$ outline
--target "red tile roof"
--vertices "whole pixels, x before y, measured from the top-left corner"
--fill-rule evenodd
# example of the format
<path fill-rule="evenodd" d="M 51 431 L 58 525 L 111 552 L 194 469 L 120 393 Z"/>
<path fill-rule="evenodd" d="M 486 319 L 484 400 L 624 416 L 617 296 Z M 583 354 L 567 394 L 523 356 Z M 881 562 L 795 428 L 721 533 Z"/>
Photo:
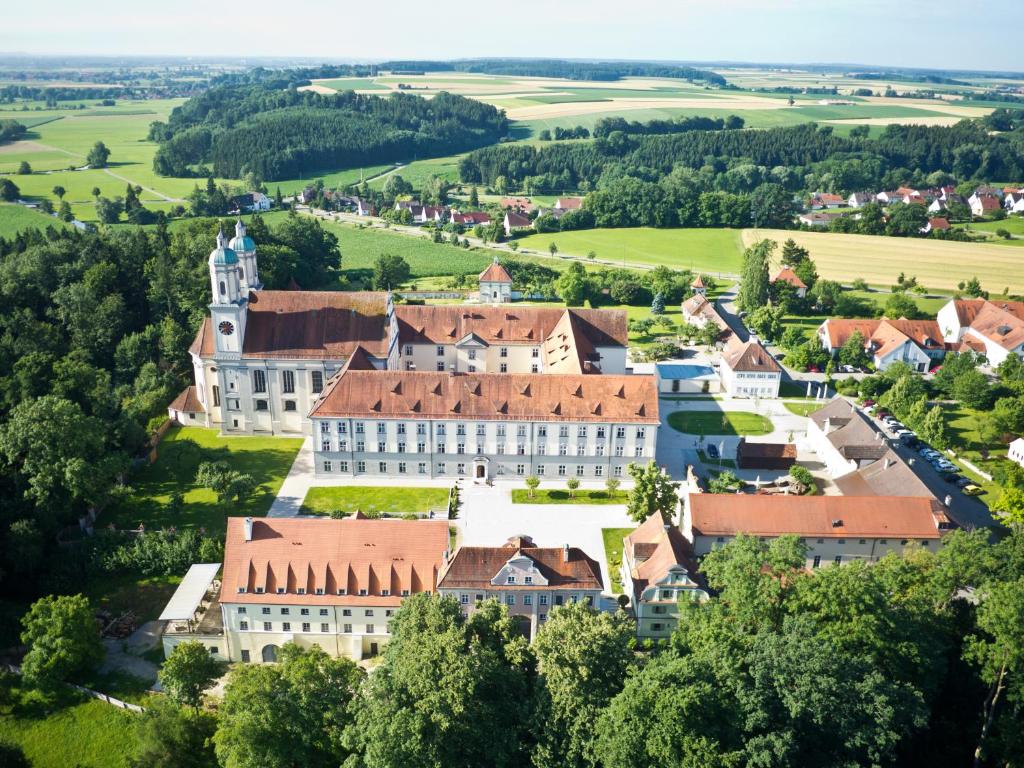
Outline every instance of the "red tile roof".
<path fill-rule="evenodd" d="M 808 537 L 837 538 L 859 537 L 882 538 L 937 539 L 941 534 L 939 526 L 948 527 L 949 522 L 940 504 L 933 499 L 918 497 L 868 496 L 815 496 L 716 494 L 689 494 L 689 512 L 694 535 L 713 536 L 731 536 L 742 533 L 758 536 L 777 536 L 789 534 Z"/>
<path fill-rule="evenodd" d="M 770 282 L 774 283 L 780 281 L 790 284 L 795 288 L 801 288 L 806 289 L 807 285 L 799 278 L 791 268 L 787 266 L 783 266 L 778 273 L 771 278 Z"/>
<path fill-rule="evenodd" d="M 691 577 L 695 577 L 697 572 L 691 547 L 677 526 L 664 524 L 660 514 L 654 514 L 624 539 L 624 555 L 630 563 L 635 597 L 638 601 L 644 589 L 652 582 L 662 579 L 671 567 L 678 565 L 684 566 Z"/>
<path fill-rule="evenodd" d="M 498 262 L 497 257 L 482 273 L 481 272 L 478 278 L 480 282 L 491 282 L 512 283 L 513 280 L 507 269 Z"/>
<path fill-rule="evenodd" d="M 587 375 L 473 373 L 469 374 L 376 370 L 347 370 L 338 374 L 329 384 L 311 411 L 310 417 L 422 418 L 476 420 L 563 421 L 658 424 L 658 396 L 652 375 Z"/>
<path fill-rule="evenodd" d="M 196 385 L 190 385 L 183 390 L 171 403 L 167 409 L 183 413 L 205 413 L 205 409 L 198 397 Z"/>
<path fill-rule="evenodd" d="M 227 527 L 221 599 L 223 603 L 305 604 L 316 605 L 400 605 L 402 592 L 432 592 L 450 540 L 447 521 L 373 520 L 355 517 L 338 520 L 322 518 L 257 518 L 253 520 L 252 541 L 245 541 L 244 518 L 229 517 Z"/>
<path fill-rule="evenodd" d="M 753 341 L 742 343 L 732 337 L 721 361 L 733 371 L 781 373 L 782 368 L 771 355 L 760 343 Z"/>
<path fill-rule="evenodd" d="M 573 547 L 542 548 L 536 546 L 529 537 L 519 536 L 509 540 L 505 545 L 497 547 L 460 547 L 441 572 L 438 581 L 439 589 L 466 588 L 497 588 L 503 591 L 519 591 L 544 590 L 553 588 L 568 589 L 601 590 L 603 586 L 599 564 L 579 548 Z M 491 581 L 502 569 L 511 558 L 523 555 L 531 560 L 548 585 L 505 584 L 492 585 Z"/>
<path fill-rule="evenodd" d="M 554 206 L 556 209 L 565 210 L 573 210 L 578 209 L 582 206 L 583 198 L 579 197 L 566 197 L 556 199 Z"/>
<path fill-rule="evenodd" d="M 938 217 L 929 217 L 928 222 L 932 230 L 950 230 L 950 225 L 947 219 Z"/>
<path fill-rule="evenodd" d="M 527 228 L 532 227 L 533 223 L 528 216 L 512 211 L 508 211 L 505 216 L 505 221 L 510 229 L 521 228 Z"/>

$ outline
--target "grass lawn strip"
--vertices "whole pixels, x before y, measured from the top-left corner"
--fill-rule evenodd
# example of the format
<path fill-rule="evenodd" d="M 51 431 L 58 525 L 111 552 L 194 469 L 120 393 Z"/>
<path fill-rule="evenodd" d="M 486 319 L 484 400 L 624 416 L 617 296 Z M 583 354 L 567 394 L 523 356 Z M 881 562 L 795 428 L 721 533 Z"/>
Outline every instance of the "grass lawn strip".
<path fill-rule="evenodd" d="M 335 510 L 351 514 L 358 510 L 367 513 L 381 513 L 399 516 L 408 513 L 447 512 L 449 489 L 444 487 L 360 486 L 310 487 L 302 506 L 302 511 L 311 514 L 328 515 Z"/>
<path fill-rule="evenodd" d="M 547 504 L 556 505 L 579 504 L 626 504 L 628 500 L 628 492 L 619 490 L 611 494 L 605 490 L 590 490 L 578 489 L 571 498 L 568 489 L 537 489 L 531 499 L 529 489 L 512 489 L 512 503 L 521 504 Z"/>
<path fill-rule="evenodd" d="M 698 435 L 753 436 L 766 435 L 773 431 L 772 421 L 762 415 L 748 412 L 734 411 L 709 412 L 705 411 L 677 411 L 668 415 L 668 425 L 679 432 Z"/>
<path fill-rule="evenodd" d="M 610 589 L 613 594 L 622 594 L 623 589 L 621 579 L 621 568 L 623 548 L 623 539 L 632 532 L 632 528 L 604 528 L 602 534 L 606 560 L 611 582 Z"/>

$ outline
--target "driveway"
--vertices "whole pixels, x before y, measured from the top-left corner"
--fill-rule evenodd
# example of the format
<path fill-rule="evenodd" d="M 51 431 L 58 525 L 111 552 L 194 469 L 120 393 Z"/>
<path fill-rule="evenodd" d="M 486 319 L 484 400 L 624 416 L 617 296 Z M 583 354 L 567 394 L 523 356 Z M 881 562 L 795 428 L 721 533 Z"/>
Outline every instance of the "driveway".
<path fill-rule="evenodd" d="M 460 543 L 469 546 L 500 546 L 513 536 L 529 535 L 538 546 L 547 547 L 575 546 L 600 563 L 605 592 L 609 594 L 611 581 L 603 545 L 602 528 L 633 528 L 637 525 L 627 516 L 625 505 L 572 505 L 512 504 L 511 489 L 522 484 L 497 484 L 492 487 L 468 485 L 462 489 L 460 518 L 455 523 L 460 529 Z M 604 485 L 590 484 L 596 488 Z"/>

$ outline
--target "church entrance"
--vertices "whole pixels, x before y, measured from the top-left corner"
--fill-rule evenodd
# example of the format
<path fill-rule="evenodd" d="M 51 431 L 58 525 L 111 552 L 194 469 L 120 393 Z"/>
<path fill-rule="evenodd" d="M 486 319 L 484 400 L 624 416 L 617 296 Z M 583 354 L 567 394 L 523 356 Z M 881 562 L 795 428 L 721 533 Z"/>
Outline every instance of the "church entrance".
<path fill-rule="evenodd" d="M 479 479 L 485 479 L 486 470 L 483 464 L 478 464 L 476 467 L 476 477 Z"/>

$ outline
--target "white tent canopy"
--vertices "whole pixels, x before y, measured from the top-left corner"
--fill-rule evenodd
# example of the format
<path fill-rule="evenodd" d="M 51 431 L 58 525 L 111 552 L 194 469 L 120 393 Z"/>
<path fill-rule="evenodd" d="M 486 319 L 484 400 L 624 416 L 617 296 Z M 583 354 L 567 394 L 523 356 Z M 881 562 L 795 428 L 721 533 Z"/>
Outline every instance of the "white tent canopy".
<path fill-rule="evenodd" d="M 183 621 L 192 619 L 197 609 L 221 567 L 220 563 L 210 563 L 206 564 L 193 564 L 186 574 L 160 616 L 159 620 Z"/>

